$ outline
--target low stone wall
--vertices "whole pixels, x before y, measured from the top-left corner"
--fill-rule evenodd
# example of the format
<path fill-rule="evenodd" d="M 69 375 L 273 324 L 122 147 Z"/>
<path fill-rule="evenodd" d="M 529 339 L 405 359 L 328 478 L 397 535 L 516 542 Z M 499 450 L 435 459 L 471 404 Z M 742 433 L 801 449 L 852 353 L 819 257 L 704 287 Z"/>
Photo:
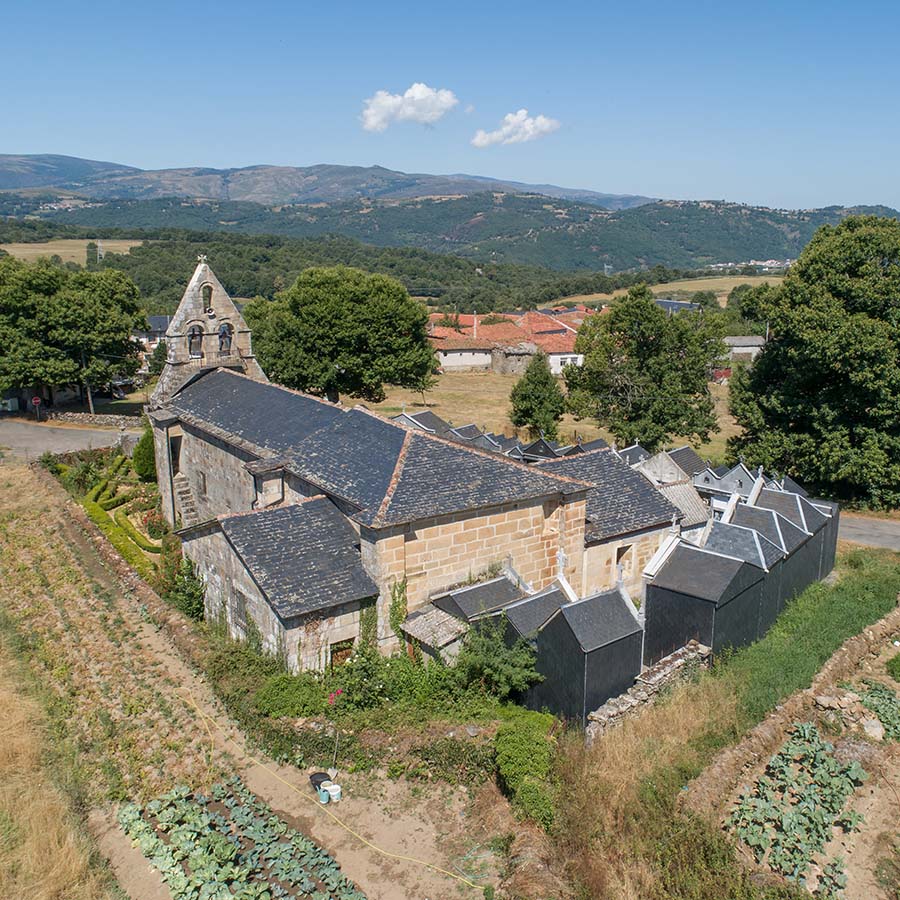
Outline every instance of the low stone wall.
<path fill-rule="evenodd" d="M 42 413 L 42 418 L 50 421 L 96 427 L 135 428 L 141 428 L 141 416 L 110 414 L 96 414 L 51 410 Z"/>
<path fill-rule="evenodd" d="M 588 744 L 608 729 L 619 724 L 625 719 L 639 712 L 643 707 L 652 703 L 663 689 L 687 677 L 699 667 L 708 667 L 712 649 L 692 639 L 688 644 L 658 662 L 644 671 L 629 690 L 607 702 L 588 716 L 589 722 L 586 729 L 586 740 Z"/>

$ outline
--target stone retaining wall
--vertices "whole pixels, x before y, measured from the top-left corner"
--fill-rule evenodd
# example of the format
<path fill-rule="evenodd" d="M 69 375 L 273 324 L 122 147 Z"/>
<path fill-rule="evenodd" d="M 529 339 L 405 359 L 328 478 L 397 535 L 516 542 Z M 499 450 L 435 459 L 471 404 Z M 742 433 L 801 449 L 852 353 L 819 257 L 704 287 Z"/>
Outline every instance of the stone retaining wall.
<path fill-rule="evenodd" d="M 42 418 L 51 421 L 95 427 L 136 428 L 141 428 L 141 416 L 112 414 L 96 414 L 51 410 L 42 413 Z"/>
<path fill-rule="evenodd" d="M 639 712 L 643 707 L 652 703 L 663 689 L 686 678 L 699 667 L 708 667 L 712 649 L 692 639 L 688 644 L 658 662 L 644 671 L 629 690 L 607 702 L 588 716 L 589 723 L 586 729 L 586 740 L 588 744 L 608 729 L 619 724 L 625 719 Z"/>

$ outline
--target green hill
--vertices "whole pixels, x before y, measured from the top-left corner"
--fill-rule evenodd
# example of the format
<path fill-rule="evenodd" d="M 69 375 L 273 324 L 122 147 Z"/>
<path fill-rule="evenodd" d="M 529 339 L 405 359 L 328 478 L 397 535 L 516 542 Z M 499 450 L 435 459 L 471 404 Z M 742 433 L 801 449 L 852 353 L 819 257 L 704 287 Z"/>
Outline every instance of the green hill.
<path fill-rule="evenodd" d="M 50 210 L 39 213 L 60 222 L 95 227 L 181 228 L 301 237 L 342 235 L 379 246 L 414 247 L 480 261 L 521 263 L 561 270 L 602 270 L 605 264 L 618 271 L 660 265 L 678 268 L 698 268 L 721 262 L 743 262 L 750 259 L 795 258 L 820 225 L 836 223 L 849 214 L 862 212 L 899 217 L 900 213 L 887 207 L 835 207 L 798 211 L 777 210 L 725 202 L 661 201 L 616 211 L 540 195 L 484 192 L 456 198 L 397 200 L 358 200 L 327 204 L 269 206 L 248 202 L 173 199 L 108 201 L 68 210 Z"/>

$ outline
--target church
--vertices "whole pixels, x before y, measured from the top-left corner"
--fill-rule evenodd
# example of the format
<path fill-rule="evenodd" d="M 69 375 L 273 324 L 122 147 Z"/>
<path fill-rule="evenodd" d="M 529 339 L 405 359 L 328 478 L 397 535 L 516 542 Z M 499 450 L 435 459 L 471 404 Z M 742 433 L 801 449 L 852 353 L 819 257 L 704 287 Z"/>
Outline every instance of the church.
<path fill-rule="evenodd" d="M 235 638 L 257 629 L 268 652 L 283 654 L 291 670 L 325 668 L 349 656 L 364 631 L 385 654 L 401 649 L 427 613 L 447 617 L 433 602 L 462 586 L 506 584 L 517 599 L 557 588 L 563 604 L 618 587 L 636 597 L 642 590 L 642 568 L 679 527 L 680 511 L 611 449 L 597 449 L 555 464 L 535 466 L 382 417 L 360 405 L 348 407 L 270 383 L 253 354 L 251 330 L 202 256 L 166 333 L 167 362 L 146 410 L 152 426 L 163 512 L 206 585 L 207 617 L 224 620 Z M 407 619 L 397 628 L 397 608 Z"/>

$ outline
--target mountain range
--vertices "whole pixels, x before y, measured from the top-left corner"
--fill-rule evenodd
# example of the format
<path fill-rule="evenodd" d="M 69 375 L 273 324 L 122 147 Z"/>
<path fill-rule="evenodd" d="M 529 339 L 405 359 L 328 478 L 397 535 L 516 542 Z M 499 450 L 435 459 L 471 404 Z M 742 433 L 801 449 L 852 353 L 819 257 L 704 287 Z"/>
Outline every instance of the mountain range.
<path fill-rule="evenodd" d="M 523 263 L 561 271 L 643 269 L 656 265 L 692 270 L 718 263 L 743 263 L 751 259 L 795 259 L 820 225 L 835 224 L 852 213 L 900 217 L 900 213 L 885 206 L 831 207 L 808 210 L 781 210 L 722 201 L 663 200 L 516 183 L 463 175 L 409 175 L 378 167 L 315 166 L 302 169 L 262 166 L 231 170 L 197 169 L 142 170 L 111 163 L 56 156 L 0 156 L 0 216 L 21 220 L 25 215 L 91 229 L 97 237 L 146 229 L 279 235 L 298 239 L 340 234 L 378 247 L 408 247 L 455 255 L 481 263 Z"/>
<path fill-rule="evenodd" d="M 652 198 L 633 195 L 610 194 L 545 184 L 530 184 L 462 174 L 446 175 L 409 174 L 377 166 L 365 167 L 322 164 L 305 167 L 262 165 L 230 169 L 215 169 L 198 167 L 146 170 L 119 164 L 51 154 L 25 155 L 0 154 L 0 190 L 15 191 L 38 188 L 68 191 L 90 199 L 153 199 L 169 197 L 252 202 L 266 205 L 343 202 L 358 199 L 405 199 L 441 196 L 465 196 L 486 191 L 538 194 L 585 203 L 609 209 L 621 209 L 652 202 Z"/>

